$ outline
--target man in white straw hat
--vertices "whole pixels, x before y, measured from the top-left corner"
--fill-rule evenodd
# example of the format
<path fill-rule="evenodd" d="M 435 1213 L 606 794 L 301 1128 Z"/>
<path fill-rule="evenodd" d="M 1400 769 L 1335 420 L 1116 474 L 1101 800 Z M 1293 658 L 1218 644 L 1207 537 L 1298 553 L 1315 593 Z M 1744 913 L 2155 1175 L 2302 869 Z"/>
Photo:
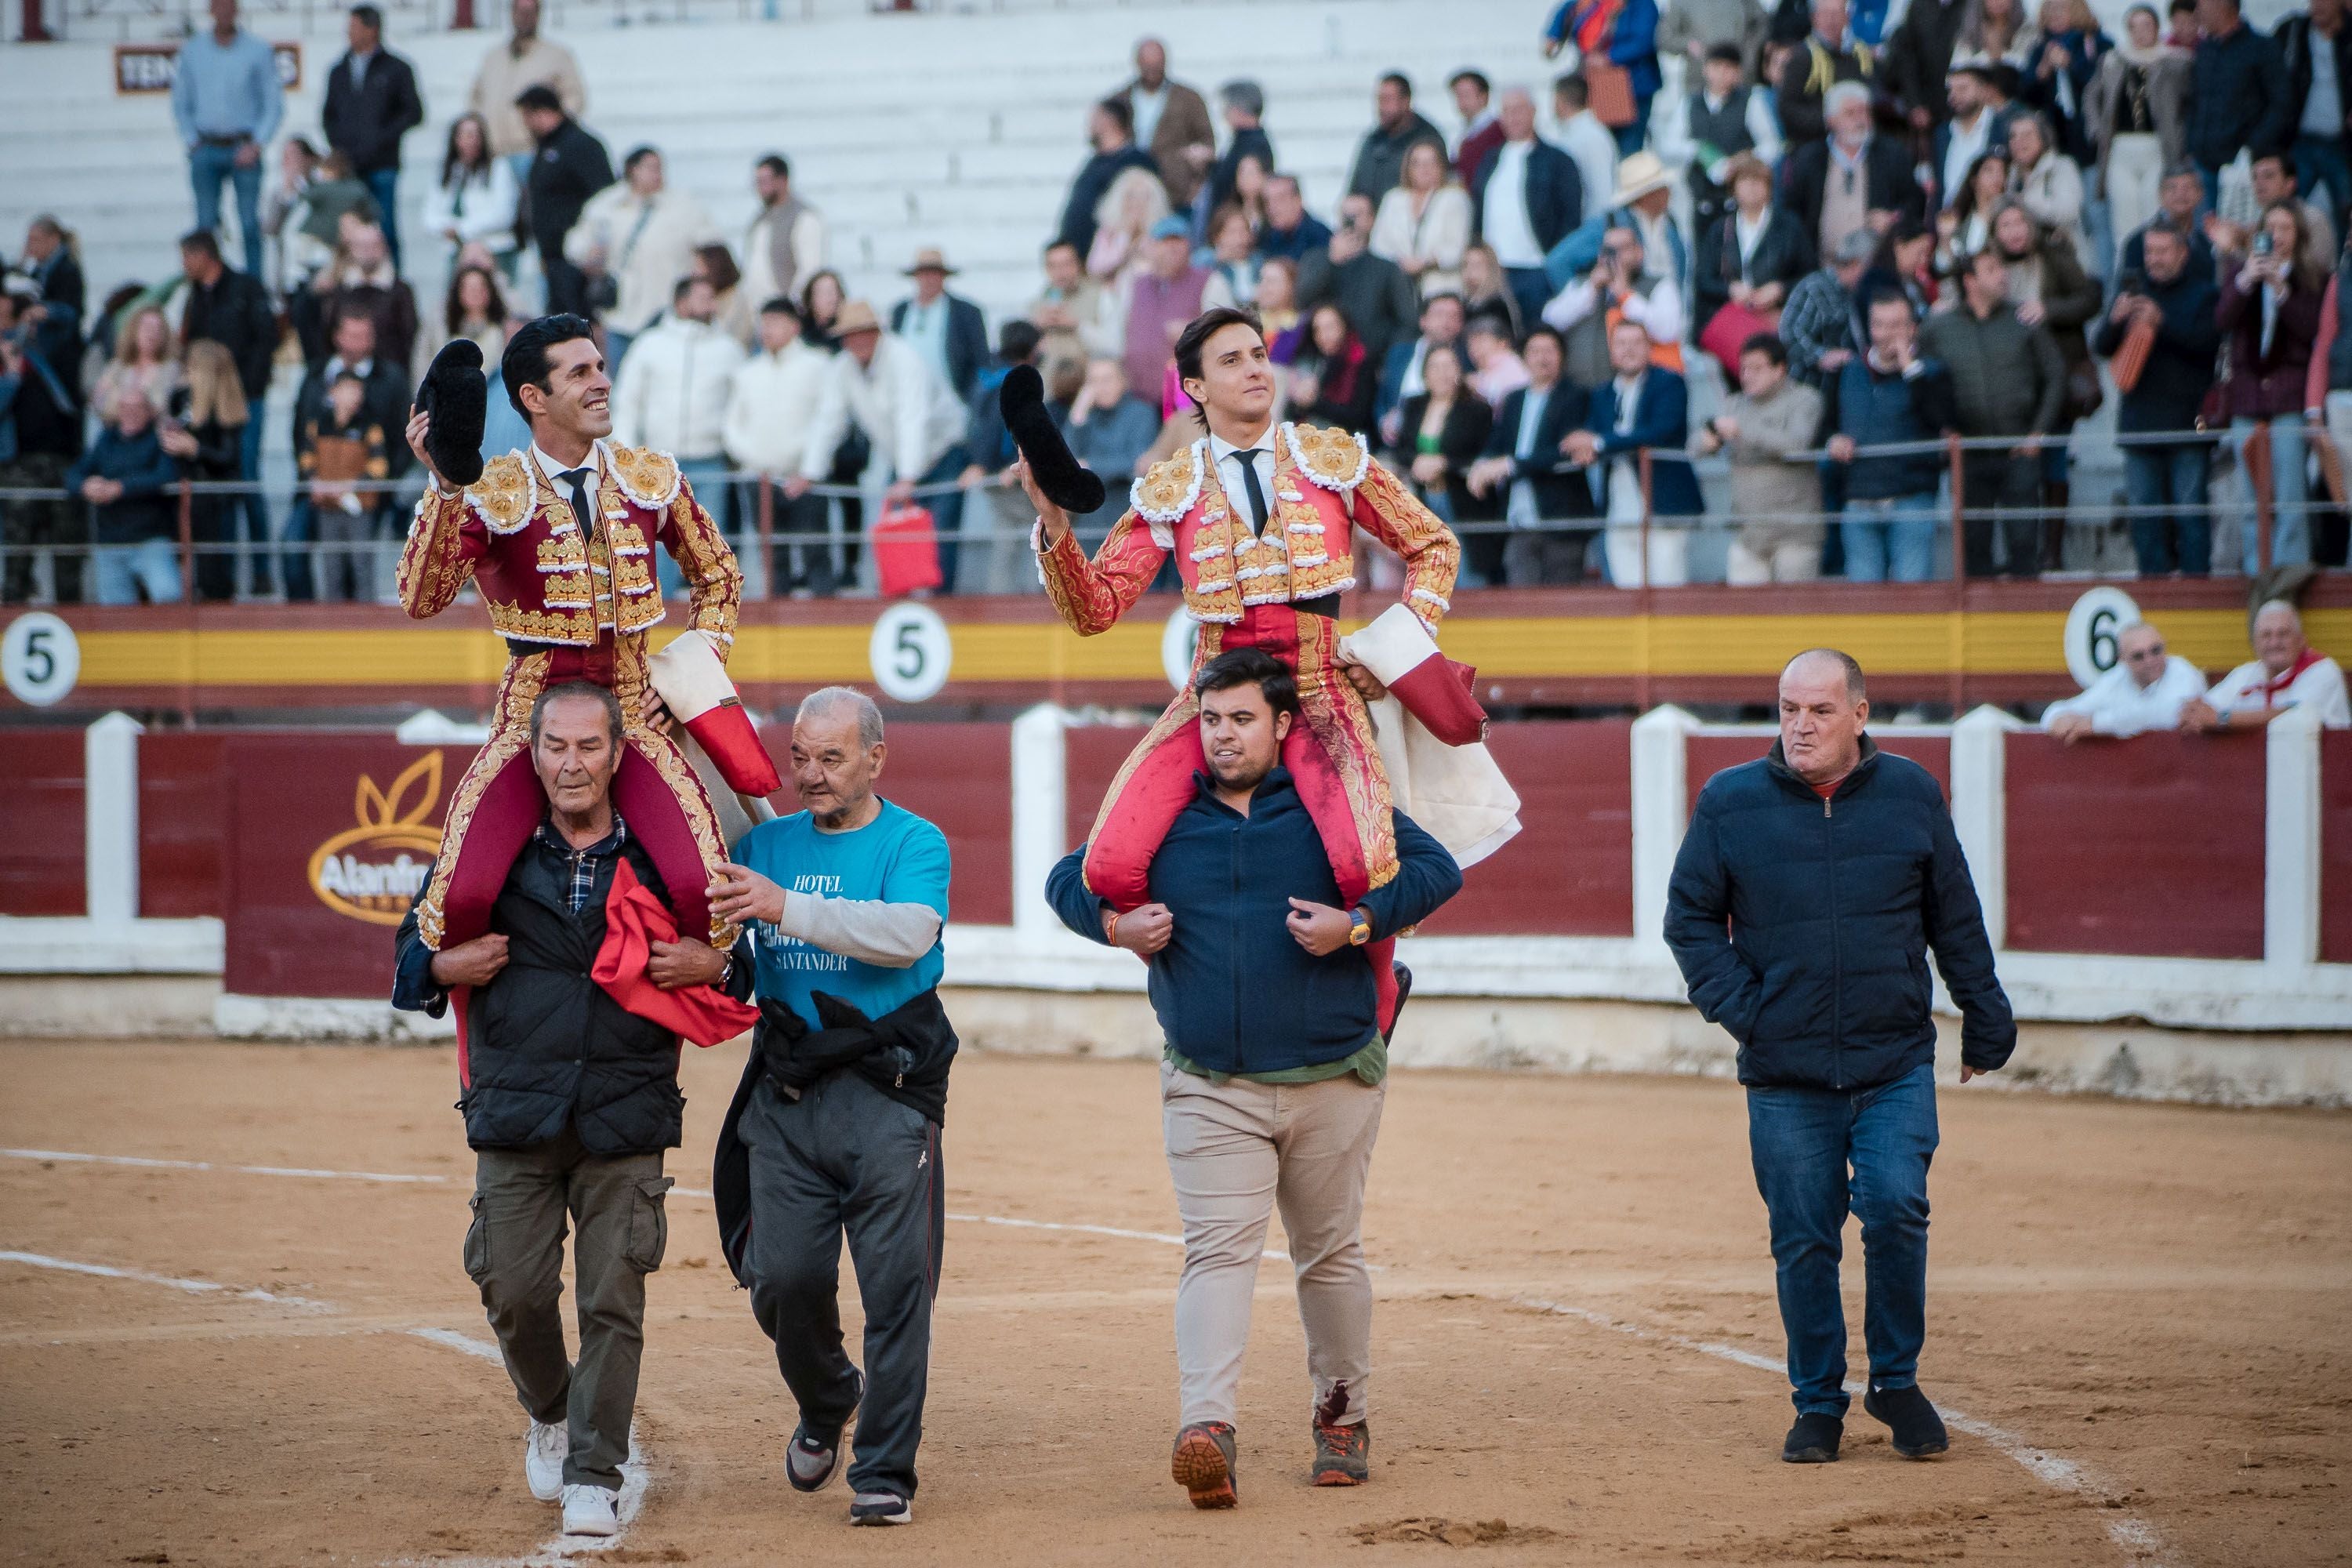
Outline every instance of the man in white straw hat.
<path fill-rule="evenodd" d="M 1687 240 L 1670 213 L 1675 175 L 1655 153 L 1643 150 L 1625 157 L 1617 167 L 1615 187 L 1605 211 L 1593 212 L 1547 255 L 1546 268 L 1555 290 L 1589 273 L 1599 258 L 1607 231 L 1613 228 L 1632 229 L 1641 242 L 1645 275 L 1652 282 L 1669 278 L 1686 298 L 1690 281 L 1691 252 Z"/>
<path fill-rule="evenodd" d="M 947 280 L 957 274 L 938 247 L 919 248 L 903 275 L 913 280 L 915 294 L 891 307 L 889 329 L 915 347 L 940 375 L 960 400 L 969 402 L 989 352 L 985 317 L 977 303 L 948 292 Z"/>

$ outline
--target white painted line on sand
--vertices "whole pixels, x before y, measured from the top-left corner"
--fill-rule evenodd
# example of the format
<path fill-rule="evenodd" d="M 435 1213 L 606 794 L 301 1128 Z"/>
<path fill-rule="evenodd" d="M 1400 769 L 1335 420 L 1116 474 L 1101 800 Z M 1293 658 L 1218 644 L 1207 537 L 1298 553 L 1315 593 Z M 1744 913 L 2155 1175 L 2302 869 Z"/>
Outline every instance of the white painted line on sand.
<path fill-rule="evenodd" d="M 165 1276 L 138 1270 L 55 1258 L 50 1256 L 15 1250 L 0 1250 L 0 1262 L 13 1262 L 35 1268 L 93 1277 L 121 1279 L 163 1287 L 192 1294 L 226 1293 L 236 1299 L 259 1301 L 312 1310 L 333 1310 L 327 1304 L 296 1295 L 277 1293 L 256 1288 L 241 1289 L 216 1281 Z"/>
<path fill-rule="evenodd" d="M 33 1149 L 0 1148 L 0 1157 L 50 1163 L 89 1163 L 138 1168 L 197 1171 L 220 1171 L 233 1173 L 339 1180 L 400 1184 L 446 1184 L 457 1179 L 445 1174 L 378 1173 L 293 1167 L 247 1165 L 222 1165 L 208 1162 Z"/>
<path fill-rule="evenodd" d="M 2121 1490 L 2078 1463 L 2032 1445 L 2021 1436 L 1939 1404 L 1937 1408 L 1948 1426 L 1979 1438 L 2053 1489 L 2079 1495 L 2105 1507 Z M 1639 1340 L 1685 1349 L 1739 1365 L 1786 1376 L 1786 1363 L 1739 1347 L 1648 1328 L 1586 1308 L 1539 1298 L 1516 1297 L 1511 1303 L 1583 1322 Z M 2178 1568 L 2183 1560 L 2169 1552 L 2159 1531 L 2145 1519 L 2126 1508 L 2107 1510 L 2106 1533 L 2134 1563 L 2151 1568 Z M 1848 1383 L 1849 1393 L 1864 1392 L 1863 1383 Z"/>

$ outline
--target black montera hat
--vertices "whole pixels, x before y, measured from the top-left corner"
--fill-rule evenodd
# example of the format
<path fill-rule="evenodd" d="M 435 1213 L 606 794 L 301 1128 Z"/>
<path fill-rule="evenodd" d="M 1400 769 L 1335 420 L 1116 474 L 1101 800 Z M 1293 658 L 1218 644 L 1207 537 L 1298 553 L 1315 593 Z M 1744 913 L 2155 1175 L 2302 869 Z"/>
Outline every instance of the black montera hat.
<path fill-rule="evenodd" d="M 460 336 L 445 345 L 435 357 L 416 395 L 417 408 L 431 417 L 425 445 L 435 469 L 447 481 L 463 487 L 479 480 L 484 467 L 481 450 L 487 417 L 487 386 L 482 353 L 476 342 Z"/>

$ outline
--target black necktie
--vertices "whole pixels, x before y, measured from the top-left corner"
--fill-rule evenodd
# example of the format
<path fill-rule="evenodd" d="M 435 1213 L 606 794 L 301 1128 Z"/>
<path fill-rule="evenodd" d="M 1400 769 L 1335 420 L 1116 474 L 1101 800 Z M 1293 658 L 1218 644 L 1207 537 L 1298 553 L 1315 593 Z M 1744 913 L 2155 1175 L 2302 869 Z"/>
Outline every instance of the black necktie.
<path fill-rule="evenodd" d="M 1236 451 L 1234 456 L 1238 459 L 1252 514 L 1254 533 L 1263 533 L 1267 517 L 1267 505 L 1255 465 L 1255 457 L 1264 453 L 1263 447 Z"/>
<path fill-rule="evenodd" d="M 556 478 L 567 486 L 575 521 L 582 532 L 584 543 L 586 536 L 593 531 L 593 521 L 588 508 L 584 481 L 595 471 L 588 467 L 561 471 Z"/>

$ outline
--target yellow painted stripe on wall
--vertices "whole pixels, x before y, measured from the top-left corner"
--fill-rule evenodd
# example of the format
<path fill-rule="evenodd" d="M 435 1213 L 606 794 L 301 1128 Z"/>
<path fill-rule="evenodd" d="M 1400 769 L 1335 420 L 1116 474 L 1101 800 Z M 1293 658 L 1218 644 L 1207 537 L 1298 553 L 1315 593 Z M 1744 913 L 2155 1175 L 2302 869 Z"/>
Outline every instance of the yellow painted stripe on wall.
<path fill-rule="evenodd" d="M 1769 675 L 1804 647 L 1833 641 L 1874 672 L 1940 674 L 1958 665 L 1972 675 L 2060 672 L 2064 613 L 1987 611 L 1801 615 L 1454 618 L 1444 629 L 1445 651 L 1490 677 L 1506 679 L 1634 677 Z M 483 628 L 419 626 L 320 631 L 300 629 L 108 631 L 83 634 L 81 683 L 85 687 L 494 685 L 506 663 L 504 644 Z M 954 626 L 953 679 L 977 681 L 1160 680 L 1160 619 L 1147 619 L 1086 639 L 1055 624 L 971 622 Z M 746 682 L 803 683 L 869 680 L 869 625 L 764 625 L 742 626 L 730 664 Z M 2251 658 L 2244 613 L 2231 608 L 2169 611 L 2158 620 L 2172 651 L 2208 669 L 2226 668 Z M 2352 653 L 2352 607 L 2311 610 L 2305 619 L 2313 645 L 2341 657 Z"/>

